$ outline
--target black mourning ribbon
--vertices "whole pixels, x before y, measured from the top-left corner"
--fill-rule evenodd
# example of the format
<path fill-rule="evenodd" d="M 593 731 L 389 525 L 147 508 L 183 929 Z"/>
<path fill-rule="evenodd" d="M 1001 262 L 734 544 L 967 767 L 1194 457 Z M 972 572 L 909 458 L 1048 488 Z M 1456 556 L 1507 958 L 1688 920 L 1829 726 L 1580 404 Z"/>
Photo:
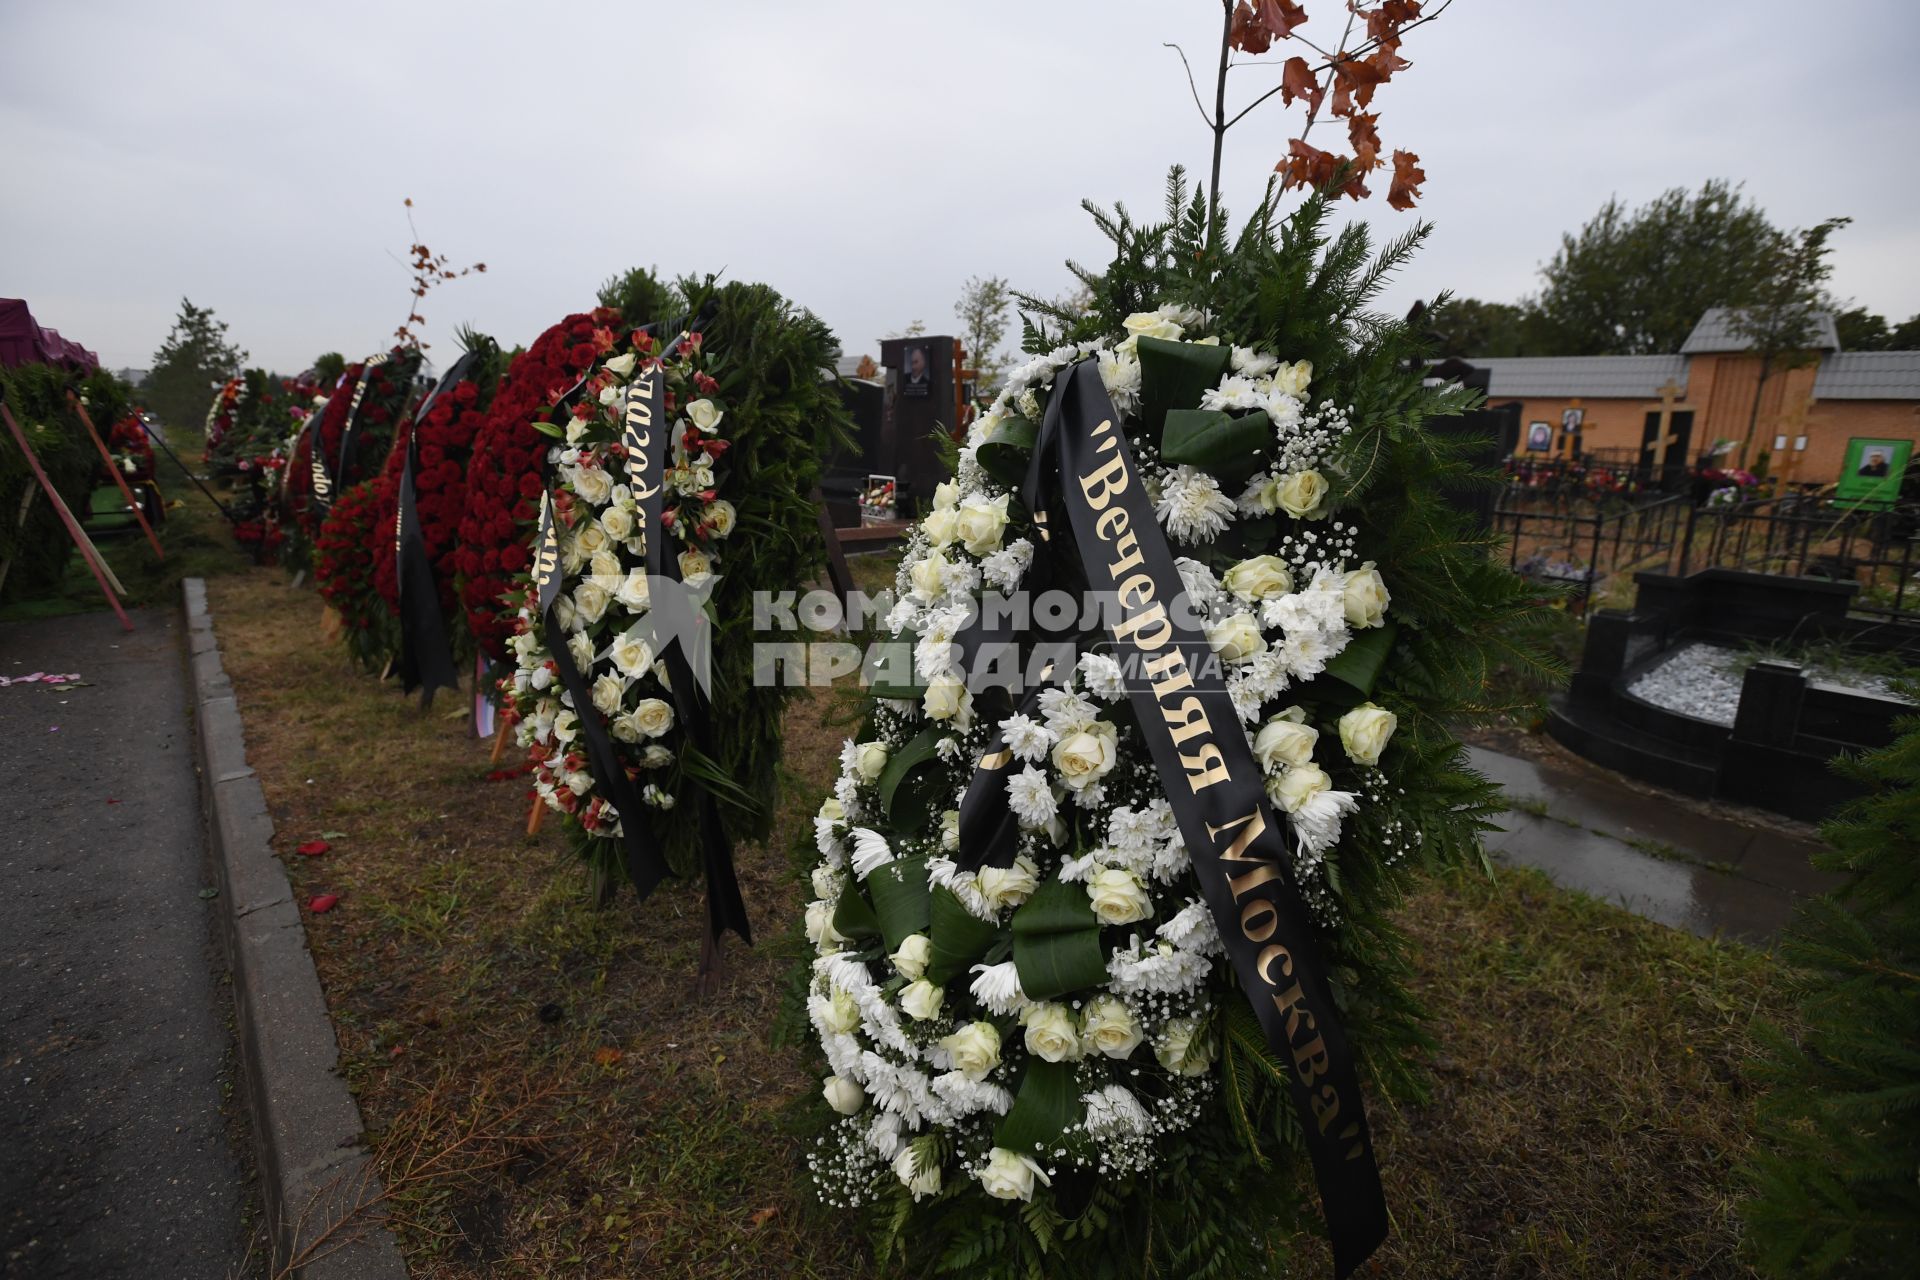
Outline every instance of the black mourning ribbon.
<path fill-rule="evenodd" d="M 1185 588 L 1094 360 L 1082 360 L 1056 378 L 1021 497 L 1042 522 L 1049 493 L 1064 512 L 1091 593 L 1101 601 L 1106 650 L 1121 663 L 1133 709 L 1232 965 L 1274 1054 L 1289 1065 L 1288 1088 L 1312 1162 L 1339 1275 L 1343 1280 L 1367 1259 L 1387 1234 L 1387 1213 L 1351 1051 L 1338 1019 L 1315 930 L 1294 878 L 1282 825 L 1268 804 L 1257 765 L 1210 647 L 1188 610 L 1173 606 Z M 1007 814 L 1006 779 L 1011 757 L 996 733 L 962 804 L 959 859 L 963 868 L 1011 858 L 1018 834 Z M 1004 639 L 962 635 L 960 650 Z"/>
<path fill-rule="evenodd" d="M 338 489 L 350 483 L 346 471 L 356 419 L 374 369 L 385 363 L 389 357 L 385 352 L 370 357 L 363 363 L 362 372 L 356 381 L 342 426 L 339 462 L 337 467 L 326 456 L 323 433 L 316 415 L 311 451 L 311 493 L 309 505 L 317 520 L 324 520 L 329 513 Z"/>
<path fill-rule="evenodd" d="M 438 688 L 458 689 L 458 676 L 440 600 L 438 583 L 417 513 L 415 478 L 417 467 L 419 430 L 440 397 L 468 378 L 481 359 L 478 352 L 466 352 L 439 381 L 415 412 L 405 443 L 405 454 L 397 498 L 395 544 L 401 641 L 398 669 L 406 694 L 422 688 L 422 710 L 429 707 Z"/>

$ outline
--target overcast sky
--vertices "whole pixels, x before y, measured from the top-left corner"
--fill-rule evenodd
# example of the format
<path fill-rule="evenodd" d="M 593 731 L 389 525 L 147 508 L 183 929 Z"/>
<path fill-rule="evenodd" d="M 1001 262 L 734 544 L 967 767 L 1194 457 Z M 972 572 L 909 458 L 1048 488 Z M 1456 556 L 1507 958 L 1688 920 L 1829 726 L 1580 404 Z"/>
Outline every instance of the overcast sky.
<path fill-rule="evenodd" d="M 428 335 L 443 362 L 463 321 L 513 345 L 591 301 L 602 279 L 633 264 L 766 281 L 828 320 L 852 354 L 916 319 L 948 332 L 962 280 L 989 272 L 1040 294 L 1065 290 L 1064 257 L 1106 261 L 1081 197 L 1154 211 L 1170 163 L 1205 172 L 1209 144 L 1169 41 L 1183 42 L 1204 76 L 1220 29 L 1214 0 L 972 0 L 968 3 L 455 4 L 0 2 L 0 296 L 25 296 L 40 320 L 95 349 L 109 366 L 147 366 L 183 295 L 214 308 L 257 363 L 292 373 L 325 349 L 357 357 L 383 346 L 406 312 L 407 196 L 427 244 L 488 273 L 449 284 L 427 299 Z M 1841 213 L 1856 220 L 1835 242 L 1835 291 L 1898 320 L 1920 310 L 1920 180 L 1910 159 L 1920 133 L 1920 7 L 1894 0 L 1801 2 L 1458 0 L 1440 20 L 1409 35 L 1404 53 L 1416 64 L 1377 95 L 1382 139 L 1422 156 L 1431 243 L 1387 297 L 1396 310 L 1439 289 L 1507 301 L 1534 289 L 1538 265 L 1611 194 L 1635 202 L 1718 175 L 1741 181 L 1777 222 L 1798 226 Z M 1248 208 L 1301 116 L 1273 99 L 1228 135 L 1224 187 L 1230 208 Z M 1305 34 L 1332 45 L 1341 12 L 1330 0 L 1308 0 Z M 1243 103 L 1275 82 L 1273 64 L 1236 70 L 1228 94 Z M 1412 222 L 1377 198 L 1341 211 L 1393 232 Z"/>

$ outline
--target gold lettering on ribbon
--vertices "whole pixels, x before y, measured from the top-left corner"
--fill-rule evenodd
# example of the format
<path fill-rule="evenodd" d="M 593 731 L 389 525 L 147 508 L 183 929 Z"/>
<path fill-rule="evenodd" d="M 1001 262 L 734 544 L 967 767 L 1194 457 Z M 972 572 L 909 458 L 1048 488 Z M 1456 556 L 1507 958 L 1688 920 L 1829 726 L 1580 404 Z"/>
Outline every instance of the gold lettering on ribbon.
<path fill-rule="evenodd" d="M 553 580 L 559 561 L 559 548 L 557 531 L 553 518 L 550 495 L 543 493 L 540 521 L 541 541 L 535 557 L 534 577 L 539 595 L 544 596 L 547 588 Z"/>
<path fill-rule="evenodd" d="M 647 476 L 652 439 L 654 388 L 661 373 L 656 366 L 629 385 L 622 444 L 627 452 L 626 471 L 635 499 L 651 498 L 658 490 L 658 486 L 648 487 Z"/>

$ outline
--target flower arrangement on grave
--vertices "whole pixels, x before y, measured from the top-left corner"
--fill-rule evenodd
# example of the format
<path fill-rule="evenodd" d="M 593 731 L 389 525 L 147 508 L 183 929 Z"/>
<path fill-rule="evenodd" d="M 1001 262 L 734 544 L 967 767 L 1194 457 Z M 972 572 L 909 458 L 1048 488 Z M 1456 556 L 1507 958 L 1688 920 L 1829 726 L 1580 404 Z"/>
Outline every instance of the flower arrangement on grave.
<path fill-rule="evenodd" d="M 1470 408 L 1472 392 L 1423 384 L 1419 338 L 1365 306 L 1425 229 L 1372 252 L 1363 227 L 1329 235 L 1321 196 L 1280 221 L 1269 195 L 1232 242 L 1175 170 L 1164 222 L 1093 211 L 1117 252 L 1103 275 L 1078 270 L 1093 299 L 1084 313 L 1028 299 L 1027 364 L 1012 372 L 906 544 L 888 624 L 899 652 L 817 818 L 803 1005 L 823 1061 L 823 1131 L 809 1163 L 825 1202 L 866 1213 L 881 1261 L 964 1276 L 1266 1275 L 1287 1236 L 1313 1220 L 1303 1189 L 1316 1183 L 1340 1272 L 1356 1267 L 1387 1229 L 1359 1082 L 1392 1097 L 1418 1090 L 1419 1013 L 1404 983 L 1410 956 L 1390 917 L 1416 869 L 1477 863 L 1495 792 L 1467 768 L 1454 729 L 1487 707 L 1487 676 L 1500 662 L 1549 676 L 1552 668 L 1517 639 L 1530 594 L 1439 494 L 1466 466 L 1423 422 Z"/>
<path fill-rule="evenodd" d="M 310 433 L 308 499 L 298 516 L 304 531 L 317 543 L 319 530 L 331 501 L 348 489 L 376 475 L 385 460 L 412 393 L 412 381 L 421 364 L 422 353 L 417 346 L 397 346 L 385 354 L 348 366 L 334 394 L 330 396 L 316 429 Z M 316 490 L 323 472 L 330 493 L 321 495 Z"/>
<path fill-rule="evenodd" d="M 619 321 L 617 312 L 605 307 L 569 316 L 544 331 L 533 344 L 513 357 L 474 440 L 455 559 L 459 596 L 466 615 L 466 625 L 482 655 L 497 663 L 508 658 L 507 641 L 514 632 L 513 607 L 507 602 L 531 565 L 528 544 L 538 516 L 542 488 L 541 472 L 550 442 L 539 430 L 554 406 L 596 363 L 613 353 Z"/>
<path fill-rule="evenodd" d="M 731 847 L 769 832 L 784 709 L 796 689 L 757 678 L 753 622 L 754 593 L 788 589 L 820 572 L 825 560 L 812 493 L 824 460 L 851 432 L 831 379 L 837 344 L 821 320 L 762 285 L 690 279 L 679 284 L 691 319 L 679 326 L 583 340 L 598 347 L 588 380 L 556 424 L 540 424 L 552 476 L 532 548 L 536 573 L 520 580 L 524 600 L 510 646 L 516 664 L 504 688 L 519 716 L 518 739 L 531 755 L 538 796 L 563 815 L 602 890 L 625 879 L 644 893 L 666 875 L 706 871 L 711 932 L 748 930 L 732 872 Z"/>

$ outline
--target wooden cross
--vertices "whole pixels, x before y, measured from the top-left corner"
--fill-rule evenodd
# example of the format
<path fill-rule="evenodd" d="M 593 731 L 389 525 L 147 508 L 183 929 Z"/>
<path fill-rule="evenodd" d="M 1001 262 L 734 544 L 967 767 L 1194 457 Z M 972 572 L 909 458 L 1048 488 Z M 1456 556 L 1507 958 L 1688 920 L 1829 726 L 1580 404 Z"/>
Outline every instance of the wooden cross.
<path fill-rule="evenodd" d="M 1661 408 L 1658 423 L 1658 433 L 1653 443 L 1654 451 L 1653 466 L 1656 471 L 1663 469 L 1666 462 L 1666 454 L 1669 446 L 1678 443 L 1678 436 L 1671 431 L 1672 415 L 1682 393 L 1674 380 L 1670 377 L 1664 386 L 1658 389 L 1661 397 Z"/>

